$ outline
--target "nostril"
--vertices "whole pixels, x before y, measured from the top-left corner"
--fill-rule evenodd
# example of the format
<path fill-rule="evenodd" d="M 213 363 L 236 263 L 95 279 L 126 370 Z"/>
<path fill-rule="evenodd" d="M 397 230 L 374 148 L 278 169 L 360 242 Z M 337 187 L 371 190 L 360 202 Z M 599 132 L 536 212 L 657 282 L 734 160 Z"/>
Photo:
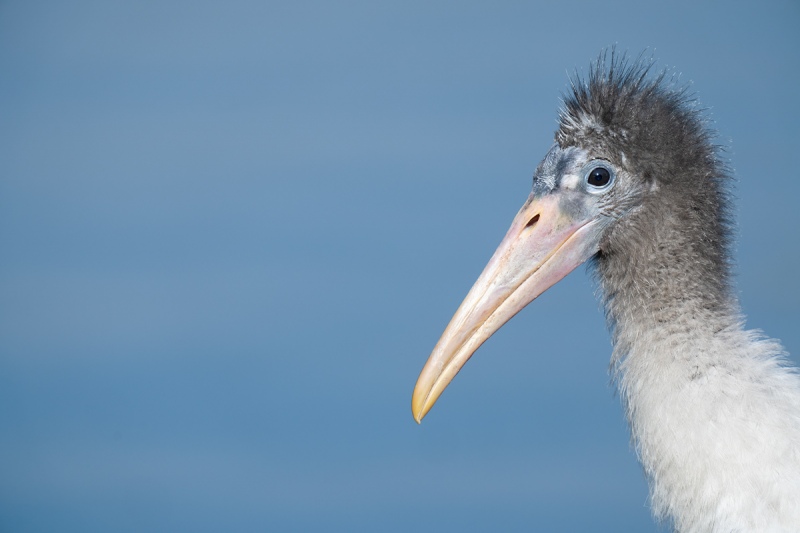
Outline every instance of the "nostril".
<path fill-rule="evenodd" d="M 541 215 L 537 214 L 535 216 L 531 218 L 529 222 L 526 224 L 525 228 L 531 227 L 537 223 Z"/>

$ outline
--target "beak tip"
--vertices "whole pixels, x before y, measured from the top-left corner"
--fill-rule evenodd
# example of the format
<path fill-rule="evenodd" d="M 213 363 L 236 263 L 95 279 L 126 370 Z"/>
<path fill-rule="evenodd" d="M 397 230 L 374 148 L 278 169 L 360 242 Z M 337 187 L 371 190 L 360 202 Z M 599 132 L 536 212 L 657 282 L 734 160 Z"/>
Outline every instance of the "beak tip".
<path fill-rule="evenodd" d="M 419 425 L 431 408 L 437 397 L 431 398 L 430 387 L 421 386 L 419 381 L 413 393 L 411 405 L 413 418 Z"/>
<path fill-rule="evenodd" d="M 424 407 L 418 403 L 416 396 L 412 402 L 412 415 L 417 424 L 420 424 L 426 413 L 423 408 Z"/>

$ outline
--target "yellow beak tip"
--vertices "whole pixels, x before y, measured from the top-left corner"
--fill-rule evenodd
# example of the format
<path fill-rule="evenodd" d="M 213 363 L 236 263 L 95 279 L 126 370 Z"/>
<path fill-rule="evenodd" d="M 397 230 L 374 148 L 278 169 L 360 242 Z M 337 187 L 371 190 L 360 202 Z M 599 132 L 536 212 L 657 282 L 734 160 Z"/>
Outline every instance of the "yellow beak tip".
<path fill-rule="evenodd" d="M 419 425 L 429 412 L 432 405 L 428 405 L 425 409 L 419 408 L 421 409 L 414 409 L 412 412 L 414 419 Z"/>
<path fill-rule="evenodd" d="M 432 406 L 432 402 L 430 400 L 429 394 L 422 394 L 423 389 L 418 386 L 415 389 L 412 399 L 412 406 L 411 404 L 413 419 L 419 424 L 426 415 Z"/>

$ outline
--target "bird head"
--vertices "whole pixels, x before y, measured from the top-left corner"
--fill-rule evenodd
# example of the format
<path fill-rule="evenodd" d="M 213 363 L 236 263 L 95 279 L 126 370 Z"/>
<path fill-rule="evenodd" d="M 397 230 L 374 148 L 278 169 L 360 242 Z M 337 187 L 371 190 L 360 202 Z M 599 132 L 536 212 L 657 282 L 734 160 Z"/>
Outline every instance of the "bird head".
<path fill-rule="evenodd" d="M 627 65 L 625 59 L 617 60 L 612 56 L 609 66 L 601 55 L 586 82 L 574 82 L 572 94 L 565 98 L 555 142 L 536 169 L 531 192 L 493 256 L 449 323 L 420 375 L 412 397 L 412 414 L 419 423 L 462 367 L 484 341 L 535 298 L 581 264 L 595 257 L 613 256 L 617 250 L 628 249 L 627 257 L 636 257 L 636 247 L 653 243 L 641 236 L 655 233 L 643 229 L 674 223 L 703 231 L 718 243 L 705 253 L 724 255 L 724 231 L 707 228 L 709 217 L 716 222 L 724 218 L 724 202 L 720 202 L 719 173 L 714 149 L 707 132 L 682 90 L 671 89 L 664 81 L 664 75 L 648 80 L 649 64 Z"/>

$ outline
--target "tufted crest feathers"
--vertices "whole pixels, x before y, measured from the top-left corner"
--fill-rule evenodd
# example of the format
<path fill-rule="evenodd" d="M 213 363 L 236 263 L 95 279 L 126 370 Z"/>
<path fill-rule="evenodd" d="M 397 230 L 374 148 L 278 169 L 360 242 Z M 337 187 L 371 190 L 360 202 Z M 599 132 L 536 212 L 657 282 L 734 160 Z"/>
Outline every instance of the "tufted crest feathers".
<path fill-rule="evenodd" d="M 671 177 L 693 179 L 702 176 L 725 177 L 725 172 L 717 156 L 717 148 L 711 141 L 713 136 L 685 87 L 677 86 L 673 77 L 668 77 L 666 71 L 650 76 L 654 61 L 640 58 L 632 62 L 612 49 L 609 53 L 604 51 L 593 64 L 586 80 L 576 75 L 572 80 L 572 92 L 564 97 L 555 139 L 561 147 L 573 145 L 601 151 L 636 163 L 630 170 L 646 179 L 657 175 L 663 179 Z"/>

